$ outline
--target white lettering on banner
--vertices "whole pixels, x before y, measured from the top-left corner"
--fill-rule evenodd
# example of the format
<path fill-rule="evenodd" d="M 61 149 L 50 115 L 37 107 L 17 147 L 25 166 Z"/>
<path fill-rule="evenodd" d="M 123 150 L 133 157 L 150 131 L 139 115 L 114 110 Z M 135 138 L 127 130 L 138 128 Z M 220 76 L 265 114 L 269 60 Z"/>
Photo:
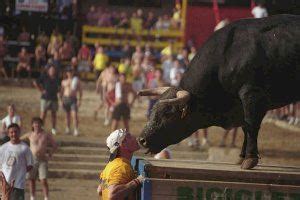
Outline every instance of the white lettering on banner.
<path fill-rule="evenodd" d="M 16 10 L 23 11 L 32 11 L 43 12 L 47 12 L 48 8 L 48 0 L 16 0 Z"/>

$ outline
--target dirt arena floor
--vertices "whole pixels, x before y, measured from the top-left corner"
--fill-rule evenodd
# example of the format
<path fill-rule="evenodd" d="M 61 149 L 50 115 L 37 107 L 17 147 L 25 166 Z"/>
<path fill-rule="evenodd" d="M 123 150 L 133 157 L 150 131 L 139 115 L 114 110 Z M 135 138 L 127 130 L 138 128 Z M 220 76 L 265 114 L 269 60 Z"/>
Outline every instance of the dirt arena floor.
<path fill-rule="evenodd" d="M 258 144 L 262 159 L 262 163 L 264 163 L 264 155 L 268 155 L 267 164 L 300 166 L 300 132 L 287 131 L 287 130 L 277 127 L 270 123 L 262 124 L 258 140 Z M 0 119 L 6 115 L 6 108 L 9 103 L 14 103 L 18 114 L 22 117 L 23 127 L 23 133 L 30 130 L 30 121 L 33 116 L 39 116 L 40 100 L 40 92 L 33 88 L 27 87 L 0 86 Z M 79 138 L 87 138 L 101 140 L 109 133 L 109 127 L 104 127 L 102 113 L 100 112 L 96 121 L 94 119 L 94 109 L 98 106 L 99 98 L 97 94 L 91 90 L 85 90 L 83 94 L 83 101 L 80 110 L 80 134 Z M 98 197 L 95 192 L 97 183 L 96 180 L 79 180 L 57 179 L 49 179 L 52 199 L 94 199 Z M 132 113 L 132 119 L 130 124 L 132 133 L 138 135 L 146 121 L 145 113 L 146 111 L 146 99 L 141 99 L 141 101 L 136 101 Z M 224 130 L 217 127 L 209 128 L 209 136 L 212 146 L 218 146 Z M 58 115 L 58 137 L 63 134 L 65 125 L 64 114 L 60 104 Z M 241 129 L 239 129 L 237 139 L 237 146 L 241 147 L 243 134 Z M 48 113 L 48 118 L 45 126 L 46 130 L 50 130 L 50 113 Z M 188 149 L 186 142 L 184 141 L 180 144 L 180 148 Z M 232 139 L 230 134 L 228 139 Z"/>

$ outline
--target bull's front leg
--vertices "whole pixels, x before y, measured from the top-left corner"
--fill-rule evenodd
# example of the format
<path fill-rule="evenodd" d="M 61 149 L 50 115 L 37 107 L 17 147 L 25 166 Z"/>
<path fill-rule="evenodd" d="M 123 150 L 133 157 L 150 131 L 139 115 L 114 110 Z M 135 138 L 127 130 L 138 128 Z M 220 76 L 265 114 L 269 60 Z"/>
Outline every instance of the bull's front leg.
<path fill-rule="evenodd" d="M 242 152 L 242 154 L 244 153 L 245 158 L 242 163 L 241 168 L 244 169 L 250 169 L 254 167 L 258 164 L 258 157 L 257 138 L 261 123 L 264 116 L 267 110 L 267 100 L 266 96 L 263 91 L 263 90 L 258 87 L 255 87 L 246 85 L 240 90 L 239 94 L 243 105 L 244 117 L 244 122 L 242 128 L 244 132 L 245 136 Z"/>
<path fill-rule="evenodd" d="M 247 139 L 247 135 L 245 131 L 244 132 L 244 139 L 240 155 L 238 156 L 240 157 L 237 163 L 238 164 L 242 164 L 243 160 L 244 161 L 246 154 Z"/>

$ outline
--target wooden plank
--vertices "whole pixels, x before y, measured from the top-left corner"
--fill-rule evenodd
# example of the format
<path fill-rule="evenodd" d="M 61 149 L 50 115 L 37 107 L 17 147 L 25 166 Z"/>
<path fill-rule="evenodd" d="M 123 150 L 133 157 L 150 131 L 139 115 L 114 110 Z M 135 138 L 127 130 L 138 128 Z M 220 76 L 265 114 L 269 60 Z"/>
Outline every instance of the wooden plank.
<path fill-rule="evenodd" d="M 104 34 L 108 34 L 125 35 L 123 34 L 130 35 L 135 35 L 135 34 L 143 36 L 150 36 L 157 37 L 157 36 L 161 37 L 180 38 L 183 36 L 184 32 L 180 30 L 143 30 L 139 32 L 135 33 L 131 30 L 133 29 L 118 28 L 108 27 L 101 27 L 84 25 L 82 29 L 85 36 L 88 33 Z"/>
<path fill-rule="evenodd" d="M 149 161 L 151 165 L 145 165 L 145 171 L 149 178 L 157 178 L 176 179 L 199 180 L 221 181 L 238 182 L 260 183 L 273 184 L 300 185 L 300 168 L 294 167 L 268 166 L 261 165 L 257 167 L 253 170 L 242 170 L 239 165 L 237 165 L 226 163 L 198 162 L 174 162 L 168 165 L 173 167 L 166 167 L 166 163 L 159 161 L 153 160 Z"/>
<path fill-rule="evenodd" d="M 207 199 L 229 199 L 240 200 L 244 199 L 255 200 L 282 199 L 289 200 L 300 200 L 300 186 L 292 186 L 288 185 L 282 186 L 283 185 L 265 184 L 241 183 L 234 182 L 204 181 L 200 180 L 196 181 L 188 180 L 182 180 L 174 179 L 176 180 L 156 179 L 146 179 L 151 181 L 152 188 L 152 199 L 200 199 L 198 200 Z"/>
<path fill-rule="evenodd" d="M 148 43 L 150 43 L 151 47 L 161 49 L 167 46 L 168 46 L 169 42 L 165 41 L 167 42 L 150 41 L 146 41 L 130 40 L 113 39 L 101 38 L 95 38 L 83 37 L 82 40 L 85 43 L 90 44 L 94 44 L 97 42 L 98 42 L 102 45 L 109 45 L 120 46 L 128 43 L 132 46 L 140 45 L 143 46 Z M 174 42 L 174 48 L 181 48 L 183 47 L 183 43 L 181 42 Z"/>
<path fill-rule="evenodd" d="M 300 174 L 300 167 L 296 166 L 291 166 L 269 165 L 263 165 L 259 164 L 252 170 L 241 170 L 240 165 L 234 164 L 236 163 L 224 162 L 199 161 L 191 160 L 167 159 L 161 159 L 147 158 L 147 161 L 149 161 L 151 165 L 156 166 L 160 166 L 162 167 L 171 162 L 172 163 L 172 167 L 187 168 L 202 169 L 214 169 L 218 170 L 221 166 L 222 169 L 226 169 L 232 171 L 243 171 L 250 172 L 256 170 L 254 171 L 272 172 L 289 173 L 291 172 Z"/>

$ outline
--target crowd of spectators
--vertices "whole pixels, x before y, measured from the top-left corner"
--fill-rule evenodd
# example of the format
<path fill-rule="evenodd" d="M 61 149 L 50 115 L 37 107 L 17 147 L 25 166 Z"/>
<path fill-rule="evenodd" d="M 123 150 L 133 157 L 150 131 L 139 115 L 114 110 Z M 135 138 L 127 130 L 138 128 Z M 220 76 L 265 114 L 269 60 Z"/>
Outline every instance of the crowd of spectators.
<path fill-rule="evenodd" d="M 34 40 L 34 50 L 30 49 L 30 45 L 32 41 L 31 34 L 23 26 L 22 30 L 16 39 L 19 45 L 19 51 L 17 54 L 17 62 L 16 66 L 8 70 L 17 72 L 17 77 L 23 76 L 27 76 L 31 77 L 31 72 L 34 71 L 43 72 L 49 64 L 54 64 L 58 71 L 60 72 L 63 66 L 69 64 L 72 59 L 77 61 L 77 56 L 79 40 L 76 36 L 72 35 L 70 31 L 63 35 L 55 28 L 49 37 L 45 32 L 41 32 Z M 4 76 L 7 77 L 7 73 L 5 69 L 9 68 L 5 66 L 5 57 L 13 55 L 14 53 L 10 51 L 4 33 L 0 37 L 0 71 L 3 72 Z M 80 60 L 84 60 L 86 58 L 80 55 L 79 58 Z"/>
<path fill-rule="evenodd" d="M 150 30 L 154 29 L 155 30 L 160 30 L 179 29 L 181 22 L 181 9 L 179 4 L 174 8 L 172 13 L 168 14 L 166 13 L 160 16 L 155 15 L 155 13 L 151 11 L 145 13 L 142 9 L 138 9 L 131 13 L 124 11 L 119 12 L 110 10 L 102 7 L 96 7 L 92 5 L 86 15 L 87 24 L 90 25 L 102 27 L 128 28 L 130 28 L 137 32 L 143 29 Z"/>

